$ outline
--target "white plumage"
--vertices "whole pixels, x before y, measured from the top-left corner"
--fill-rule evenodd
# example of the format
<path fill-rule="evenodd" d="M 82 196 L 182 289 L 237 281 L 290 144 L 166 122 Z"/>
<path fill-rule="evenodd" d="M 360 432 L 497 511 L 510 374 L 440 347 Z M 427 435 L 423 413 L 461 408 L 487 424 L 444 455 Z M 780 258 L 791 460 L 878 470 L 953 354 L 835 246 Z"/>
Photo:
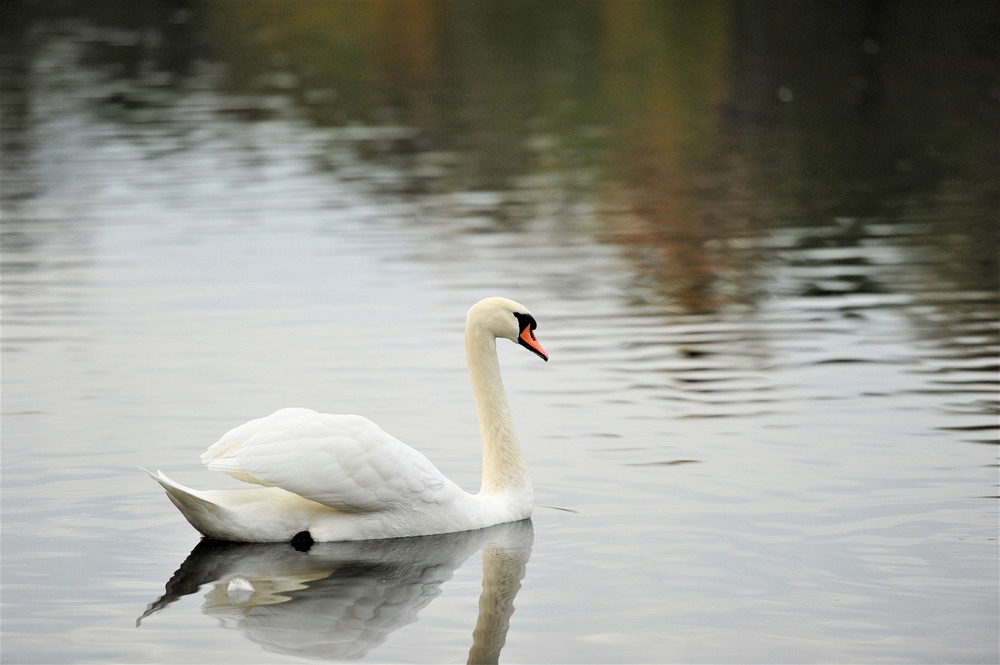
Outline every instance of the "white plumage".
<path fill-rule="evenodd" d="M 503 298 L 488 298 L 471 307 L 466 321 L 466 351 L 479 417 L 483 448 L 483 483 L 479 493 L 469 494 L 443 475 L 424 455 L 393 437 L 362 416 L 322 414 L 305 408 L 288 408 L 238 426 L 221 437 L 200 458 L 210 469 L 224 472 L 242 481 L 265 487 L 256 489 L 199 491 L 179 485 L 160 472 L 149 475 L 159 482 L 190 523 L 206 537 L 226 540 L 280 543 L 306 531 L 316 541 L 352 540 L 423 535 L 473 529 L 530 517 L 532 505 L 532 487 L 514 430 L 499 370 L 495 346 L 497 337 L 513 340 L 547 360 L 547 355 L 534 335 L 535 321 L 524 306 Z"/>
<path fill-rule="evenodd" d="M 347 513 L 359 513 L 403 507 L 410 505 L 445 503 L 453 501 L 461 489 L 449 480 L 422 454 L 391 436 L 369 420 L 360 416 L 323 414 L 305 408 L 287 408 L 235 428 L 208 449 L 201 457 L 209 469 L 225 472 L 241 481 L 279 488 Z"/>

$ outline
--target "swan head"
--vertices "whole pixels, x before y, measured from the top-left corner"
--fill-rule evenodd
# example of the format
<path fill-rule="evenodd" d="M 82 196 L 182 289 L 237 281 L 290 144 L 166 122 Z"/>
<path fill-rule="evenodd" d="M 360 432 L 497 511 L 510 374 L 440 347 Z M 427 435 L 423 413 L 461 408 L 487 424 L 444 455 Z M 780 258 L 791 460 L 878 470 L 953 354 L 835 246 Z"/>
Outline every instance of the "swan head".
<path fill-rule="evenodd" d="M 477 302 L 467 313 L 467 330 L 482 330 L 495 338 L 505 338 L 526 348 L 547 362 L 549 356 L 535 335 L 536 321 L 526 307 L 510 299 L 499 297 L 490 297 Z"/>

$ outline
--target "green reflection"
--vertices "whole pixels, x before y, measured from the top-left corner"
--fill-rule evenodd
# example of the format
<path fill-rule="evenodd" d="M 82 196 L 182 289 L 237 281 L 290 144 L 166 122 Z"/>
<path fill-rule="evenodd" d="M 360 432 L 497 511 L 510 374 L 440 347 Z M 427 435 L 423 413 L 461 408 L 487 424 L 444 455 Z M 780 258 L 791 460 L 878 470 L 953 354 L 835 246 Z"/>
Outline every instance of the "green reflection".
<path fill-rule="evenodd" d="M 122 2 L 5 5 L 5 125 L 16 124 L 29 105 L 32 53 L 43 41 L 68 39 L 83 18 L 81 65 L 100 72 L 107 88 L 83 85 L 98 111 L 136 124 L 136 138 L 165 126 L 178 135 L 195 134 L 199 124 L 170 115 L 201 88 L 226 92 L 231 102 L 222 110 L 234 124 L 291 115 L 318 127 L 404 127 L 406 132 L 351 144 L 364 158 L 389 162 L 409 178 L 393 195 L 482 191 L 499 193 L 492 218 L 498 230 L 525 229 L 538 215 L 554 215 L 568 229 L 624 246 L 640 272 L 654 280 L 665 297 L 692 311 L 756 302 L 767 262 L 761 253 L 733 250 L 730 239 L 755 238 L 776 228 L 820 228 L 848 223 L 863 244 L 869 222 L 930 222 L 941 239 L 932 257 L 918 256 L 958 289 L 996 290 L 1000 194 L 1000 79 L 995 66 L 1000 52 L 992 30 L 1000 21 L 996 2 L 959 3 L 655 1 L 458 2 L 425 0 L 358 2 L 244 0 L 141 7 Z M 587 222 L 571 219 L 582 201 L 598 212 Z M 6 146 L 7 163 L 16 163 L 21 145 Z M 449 210 L 436 208 L 433 217 L 446 225 Z M 542 208 L 556 198 L 557 211 Z"/>

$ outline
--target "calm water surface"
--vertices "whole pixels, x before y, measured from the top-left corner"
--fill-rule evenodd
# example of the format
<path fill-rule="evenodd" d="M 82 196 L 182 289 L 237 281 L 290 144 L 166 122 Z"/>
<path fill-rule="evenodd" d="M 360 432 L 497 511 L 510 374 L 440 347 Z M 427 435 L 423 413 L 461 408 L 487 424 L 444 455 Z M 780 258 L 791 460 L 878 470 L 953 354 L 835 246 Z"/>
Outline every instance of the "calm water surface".
<path fill-rule="evenodd" d="M 998 662 L 998 634 L 998 170 L 995 5 L 968 3 L 967 13 L 866 3 L 829 16 L 812 7 L 815 35 L 789 30 L 778 5 L 620 3 L 518 4 L 245 2 L 150 8 L 5 5 L 3 50 L 3 425 L 2 656 L 4 662 L 291 662 L 360 659 L 376 662 L 713 662 Z M 365 415 L 421 450 L 463 487 L 479 486 L 479 442 L 462 349 L 463 314 L 476 299 L 504 294 L 532 307 L 550 364 L 501 343 L 505 381 L 537 491 L 532 522 L 449 536 L 360 544 L 238 546 L 203 543 L 137 465 L 158 468 L 195 487 L 239 485 L 199 467 L 198 454 L 233 425 L 289 405 Z"/>

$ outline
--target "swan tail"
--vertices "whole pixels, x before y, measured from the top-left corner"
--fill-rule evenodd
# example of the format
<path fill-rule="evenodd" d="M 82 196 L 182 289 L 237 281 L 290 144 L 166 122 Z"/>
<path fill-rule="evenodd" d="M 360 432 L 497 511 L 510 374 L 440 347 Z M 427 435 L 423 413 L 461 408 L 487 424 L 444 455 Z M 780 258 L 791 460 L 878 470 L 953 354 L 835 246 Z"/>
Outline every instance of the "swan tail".
<path fill-rule="evenodd" d="M 218 533 L 213 526 L 225 521 L 224 514 L 228 512 L 227 508 L 213 501 L 203 492 L 189 488 L 174 481 L 158 470 L 154 473 L 148 470 L 143 469 L 150 477 L 162 486 L 171 502 L 176 506 L 191 525 L 207 538 L 226 539 L 224 535 Z"/>
<path fill-rule="evenodd" d="M 286 542 L 302 532 L 309 530 L 312 519 L 320 512 L 332 512 L 330 509 L 276 487 L 265 488 L 200 491 L 190 488 L 174 481 L 160 471 L 152 472 L 142 469 L 166 491 L 168 497 L 193 527 L 208 539 L 238 542 Z"/>

